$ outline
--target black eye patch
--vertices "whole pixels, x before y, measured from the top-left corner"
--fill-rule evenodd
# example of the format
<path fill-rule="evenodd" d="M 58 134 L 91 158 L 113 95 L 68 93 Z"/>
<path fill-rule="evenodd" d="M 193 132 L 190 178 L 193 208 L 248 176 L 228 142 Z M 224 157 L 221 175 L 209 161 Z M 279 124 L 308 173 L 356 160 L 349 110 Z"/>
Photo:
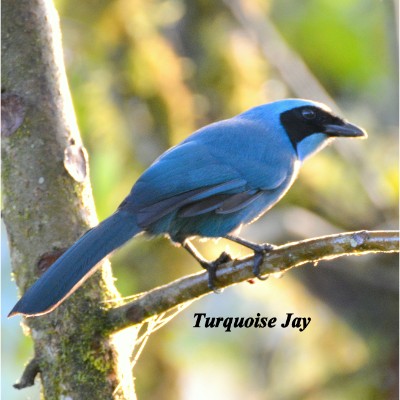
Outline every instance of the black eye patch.
<path fill-rule="evenodd" d="M 295 150 L 298 143 L 308 136 L 317 133 L 323 133 L 325 130 L 325 126 L 329 124 L 343 124 L 343 120 L 330 112 L 315 106 L 302 106 L 283 112 L 280 116 L 280 120 L 282 125 L 286 131 L 289 138 Z"/>

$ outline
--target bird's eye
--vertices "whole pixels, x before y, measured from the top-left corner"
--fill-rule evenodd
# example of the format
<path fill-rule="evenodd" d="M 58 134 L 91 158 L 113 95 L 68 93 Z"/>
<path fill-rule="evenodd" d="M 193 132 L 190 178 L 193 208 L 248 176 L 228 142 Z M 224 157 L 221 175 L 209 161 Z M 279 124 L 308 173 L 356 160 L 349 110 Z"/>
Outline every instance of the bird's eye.
<path fill-rule="evenodd" d="M 303 109 L 301 113 L 304 118 L 308 120 L 312 120 L 316 118 L 316 112 L 314 110 L 310 109 Z"/>

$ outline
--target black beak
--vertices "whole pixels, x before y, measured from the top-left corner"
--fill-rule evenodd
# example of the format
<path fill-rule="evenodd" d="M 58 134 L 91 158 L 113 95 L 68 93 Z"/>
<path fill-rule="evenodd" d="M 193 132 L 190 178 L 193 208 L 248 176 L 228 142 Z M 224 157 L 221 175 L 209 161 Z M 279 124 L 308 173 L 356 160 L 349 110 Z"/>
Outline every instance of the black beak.
<path fill-rule="evenodd" d="M 324 134 L 325 132 L 328 136 L 337 137 L 360 137 L 367 138 L 367 134 L 365 130 L 357 126 L 347 122 L 343 122 L 342 124 L 329 124 L 325 125 L 325 129 Z"/>

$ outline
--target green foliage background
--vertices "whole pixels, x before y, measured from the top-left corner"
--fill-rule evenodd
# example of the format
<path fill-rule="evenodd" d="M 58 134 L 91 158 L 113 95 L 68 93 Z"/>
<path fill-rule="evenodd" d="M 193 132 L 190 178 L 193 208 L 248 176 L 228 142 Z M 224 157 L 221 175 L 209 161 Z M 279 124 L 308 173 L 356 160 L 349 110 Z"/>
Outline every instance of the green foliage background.
<path fill-rule="evenodd" d="M 232 13 L 231 7 L 241 3 L 245 15 L 255 15 L 266 23 L 272 23 L 281 34 L 287 50 L 303 59 L 314 76 L 339 105 L 348 119 L 366 128 L 369 133 L 368 140 L 332 146 L 305 164 L 297 183 L 280 203 L 263 218 L 242 233 L 248 239 L 278 243 L 347 230 L 397 228 L 398 176 L 398 142 L 397 43 L 395 33 L 395 2 L 368 0 L 243 1 L 177 0 L 56 0 L 61 20 L 66 67 L 81 133 L 90 156 L 91 176 L 99 220 L 111 214 L 126 195 L 142 171 L 162 152 L 202 125 L 231 116 L 257 104 L 295 95 L 293 89 L 263 53 L 254 38 L 254 26 L 242 24 Z M 386 255 L 344 259 L 290 272 L 283 279 L 239 285 L 219 295 L 211 295 L 187 308 L 179 317 L 152 336 L 134 370 L 139 399 L 355 399 L 397 399 L 398 361 L 398 284 L 397 257 Z M 118 287 L 123 295 L 131 295 L 198 270 L 198 266 L 185 252 L 170 245 L 166 239 L 137 238 L 112 257 Z M 277 328 L 268 330 L 246 329 L 227 333 L 222 329 L 192 329 L 194 312 L 206 312 L 211 316 L 255 317 L 256 313 L 283 320 L 288 311 L 313 320 L 304 332 Z M 7 399 L 38 398 L 37 389 L 20 393 L 10 388 L 10 381 L 17 380 L 30 351 L 29 339 L 17 337 L 17 322 L 4 321 L 3 360 L 7 364 L 2 391 Z M 14 303 L 16 296 L 6 268 L 3 272 L 3 308 Z M 227 247 L 223 240 L 198 244 L 210 260 Z M 229 251 L 237 256 L 246 255 L 245 249 L 229 244 Z M 313 99 L 320 100 L 320 93 L 316 92 Z M 10 263 L 4 254 L 4 265 Z"/>

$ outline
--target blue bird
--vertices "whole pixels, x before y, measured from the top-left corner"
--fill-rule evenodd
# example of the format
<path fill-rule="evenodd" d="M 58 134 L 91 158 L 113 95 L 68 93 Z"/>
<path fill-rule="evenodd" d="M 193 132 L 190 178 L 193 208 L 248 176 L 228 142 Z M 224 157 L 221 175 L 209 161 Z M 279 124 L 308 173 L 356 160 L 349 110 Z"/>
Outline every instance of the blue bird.
<path fill-rule="evenodd" d="M 221 262 L 229 261 L 229 256 L 224 253 L 214 262 L 209 262 L 202 257 L 190 242 L 190 238 L 197 236 L 210 238 L 223 237 L 249 247 L 255 252 L 254 275 L 260 278 L 259 266 L 262 256 L 270 247 L 257 245 L 235 236 L 234 232 L 241 226 L 255 221 L 280 200 L 293 183 L 304 160 L 321 149 L 334 137 L 366 137 L 365 131 L 336 115 L 325 105 L 308 100 L 296 99 L 287 99 L 255 107 L 232 118 L 205 126 L 163 154 L 143 173 L 114 214 L 86 233 L 61 256 L 26 292 L 13 308 L 9 316 L 20 313 L 29 316 L 46 314 L 55 308 L 81 285 L 103 258 L 139 233 L 144 232 L 150 235 L 166 235 L 174 242 L 180 244 L 194 256 L 209 273 L 209 286 L 214 289 L 215 270 Z"/>

